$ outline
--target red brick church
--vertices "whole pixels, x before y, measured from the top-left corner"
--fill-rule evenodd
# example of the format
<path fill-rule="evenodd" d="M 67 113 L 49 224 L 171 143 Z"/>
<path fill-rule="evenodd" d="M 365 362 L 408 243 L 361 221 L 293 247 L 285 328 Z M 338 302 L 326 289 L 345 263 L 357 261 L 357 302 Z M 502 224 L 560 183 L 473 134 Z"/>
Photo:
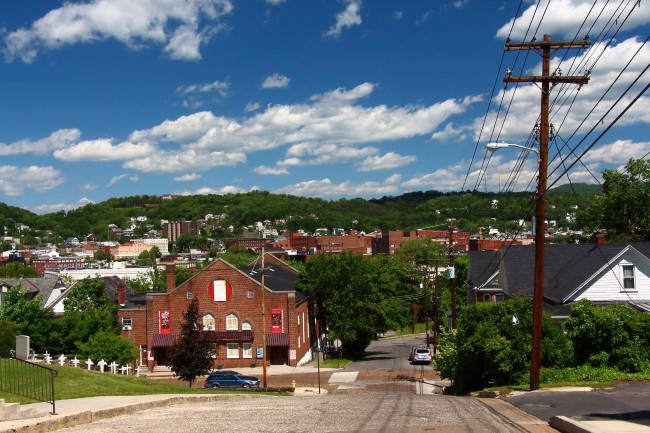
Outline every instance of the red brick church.
<path fill-rule="evenodd" d="M 169 348 L 174 344 L 183 321 L 183 315 L 192 299 L 197 299 L 202 320 L 202 330 L 214 343 L 216 351 L 214 365 L 226 368 L 246 367 L 262 364 L 264 340 L 267 348 L 267 365 L 284 364 L 295 366 L 311 360 L 311 342 L 316 341 L 314 321 L 310 319 L 308 301 L 305 295 L 296 289 L 297 271 L 267 252 L 264 257 L 264 266 L 261 259 L 240 270 L 220 258 L 177 287 L 175 285 L 175 265 L 168 265 L 166 269 L 167 289 L 164 293 L 147 293 L 139 299 L 135 297 L 122 301 L 118 316 L 122 329 L 122 335 L 141 348 L 143 362 L 149 366 L 166 364 Z M 263 304 L 266 321 L 262 320 Z"/>

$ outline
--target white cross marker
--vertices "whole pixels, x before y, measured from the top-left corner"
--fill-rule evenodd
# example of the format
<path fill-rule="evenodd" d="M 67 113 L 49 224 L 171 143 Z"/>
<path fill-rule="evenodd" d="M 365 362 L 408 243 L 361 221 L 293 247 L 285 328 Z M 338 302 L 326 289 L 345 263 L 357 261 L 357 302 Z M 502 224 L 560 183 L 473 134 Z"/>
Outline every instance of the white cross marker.
<path fill-rule="evenodd" d="M 51 355 L 46 351 L 44 355 L 44 362 L 47 364 L 51 364 Z"/>
<path fill-rule="evenodd" d="M 81 361 L 80 361 L 75 357 L 71 362 L 75 368 L 78 366 Z"/>
<path fill-rule="evenodd" d="M 105 367 L 108 363 L 102 359 L 96 364 L 99 366 L 100 370 L 100 372 L 104 372 Z"/>
<path fill-rule="evenodd" d="M 109 366 L 110 369 L 112 374 L 116 374 L 117 368 L 118 366 L 119 365 L 114 362 L 112 362 Z"/>
<path fill-rule="evenodd" d="M 58 359 L 58 363 L 61 367 L 62 366 L 65 364 L 65 360 L 68 359 L 62 353 Z"/>
<path fill-rule="evenodd" d="M 93 365 L 94 365 L 94 363 L 89 357 L 86 362 L 85 360 L 85 364 L 87 365 L 87 369 L 90 370 L 91 370 Z"/>

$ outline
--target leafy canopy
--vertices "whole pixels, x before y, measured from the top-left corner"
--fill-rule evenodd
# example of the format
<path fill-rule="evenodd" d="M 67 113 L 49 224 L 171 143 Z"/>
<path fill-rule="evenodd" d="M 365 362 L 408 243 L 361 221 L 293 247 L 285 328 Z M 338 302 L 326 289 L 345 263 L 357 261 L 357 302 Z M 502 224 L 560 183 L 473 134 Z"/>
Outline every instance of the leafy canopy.
<path fill-rule="evenodd" d="M 351 352 L 362 351 L 379 334 L 405 326 L 409 320 L 408 304 L 399 297 L 407 293 L 406 268 L 402 263 L 386 255 L 378 255 L 371 258 L 365 258 L 349 250 L 340 254 L 320 254 L 305 264 L 305 272 L 300 274 L 298 287 L 314 300 L 318 306 L 320 319 L 324 321 L 334 337 L 341 340 L 345 349 Z"/>

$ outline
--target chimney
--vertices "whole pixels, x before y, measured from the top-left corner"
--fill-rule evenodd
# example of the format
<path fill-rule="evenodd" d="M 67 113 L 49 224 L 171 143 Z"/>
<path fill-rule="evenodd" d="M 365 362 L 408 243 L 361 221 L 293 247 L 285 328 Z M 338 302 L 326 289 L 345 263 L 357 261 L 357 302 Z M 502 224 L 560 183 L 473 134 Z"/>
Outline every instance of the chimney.
<path fill-rule="evenodd" d="M 172 290 L 176 287 L 175 264 L 167 264 L 166 267 L 166 287 L 167 293 L 171 293 Z"/>
<path fill-rule="evenodd" d="M 124 306 L 125 304 L 125 290 L 124 285 L 120 284 L 117 288 L 117 299 L 118 303 L 120 306 Z"/>
<path fill-rule="evenodd" d="M 601 233 L 596 236 L 596 245 L 599 246 L 600 246 L 604 245 L 606 240 L 605 235 Z"/>

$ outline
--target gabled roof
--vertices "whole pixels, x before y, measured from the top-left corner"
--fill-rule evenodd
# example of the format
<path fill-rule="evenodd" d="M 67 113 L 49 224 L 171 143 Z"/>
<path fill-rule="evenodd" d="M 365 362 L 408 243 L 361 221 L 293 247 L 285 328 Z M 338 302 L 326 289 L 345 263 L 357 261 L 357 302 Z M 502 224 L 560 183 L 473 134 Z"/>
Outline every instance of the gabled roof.
<path fill-rule="evenodd" d="M 38 296 L 40 297 L 41 306 L 45 307 L 45 303 L 49 298 L 55 288 L 59 285 L 61 280 L 58 276 L 53 276 L 49 276 L 34 278 L 8 278 L 0 279 L 0 285 L 4 285 L 8 287 L 13 287 L 20 284 L 22 290 L 27 292 L 27 300 L 31 300 Z"/>
<path fill-rule="evenodd" d="M 297 304 L 307 298 L 304 294 L 296 289 L 298 271 L 268 253 L 265 255 L 264 276 L 264 286 L 273 292 L 295 292 Z M 261 258 L 254 262 L 239 269 L 261 284 L 262 270 Z"/>
<path fill-rule="evenodd" d="M 639 256 L 639 260 L 650 262 L 650 242 L 638 242 L 626 244 L 607 244 L 603 245 L 589 244 L 550 244 L 545 246 L 544 279 L 544 299 L 551 304 L 560 305 L 568 301 L 573 294 L 603 271 L 609 268 L 622 254 L 630 252 Z M 504 288 L 511 297 L 532 298 L 534 281 L 535 245 L 525 246 L 512 245 L 505 246 L 494 255 L 470 253 L 469 278 L 474 287 L 484 283 L 493 274 L 494 264 L 499 258 L 499 276 Z"/>

